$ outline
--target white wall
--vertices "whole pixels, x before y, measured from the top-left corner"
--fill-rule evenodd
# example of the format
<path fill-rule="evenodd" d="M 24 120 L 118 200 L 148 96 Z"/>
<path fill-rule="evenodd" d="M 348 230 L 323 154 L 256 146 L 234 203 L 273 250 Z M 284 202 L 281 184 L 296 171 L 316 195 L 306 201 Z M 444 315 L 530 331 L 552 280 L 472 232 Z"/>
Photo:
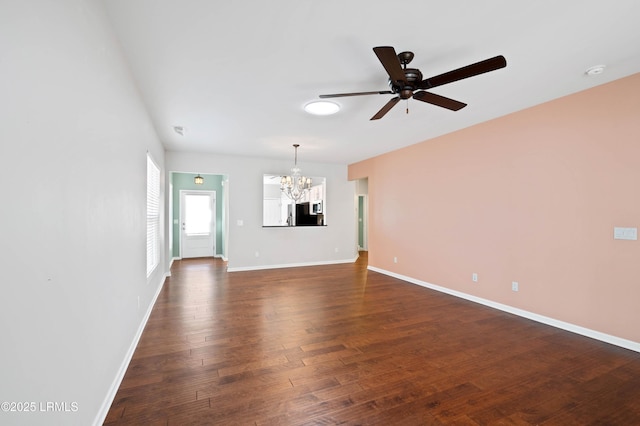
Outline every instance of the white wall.
<path fill-rule="evenodd" d="M 165 273 L 163 264 L 147 283 L 145 267 L 146 197 L 146 153 L 148 149 L 162 167 L 164 154 L 99 3 L 92 0 L 3 0 L 0 4 L 0 179 L 3 185 L 3 201 L 0 216 L 2 226 L 0 298 L 0 401 L 35 402 L 36 412 L 0 412 L 0 425 L 58 424 L 83 425 L 99 422 L 131 345 Z M 47 402 L 55 403 L 69 412 L 47 412 Z"/>
<path fill-rule="evenodd" d="M 353 262 L 357 255 L 355 235 L 356 226 L 354 204 L 355 183 L 347 181 L 347 166 L 323 163 L 298 162 L 305 175 L 327 177 L 327 227 L 262 228 L 262 217 L 263 173 L 288 173 L 293 162 L 248 157 L 166 152 L 166 167 L 167 171 L 208 173 L 228 175 L 229 217 L 228 267 L 230 271 L 237 270 L 323 263 Z M 244 225 L 238 225 L 239 219 Z M 254 254 L 259 251 L 259 258 Z"/>

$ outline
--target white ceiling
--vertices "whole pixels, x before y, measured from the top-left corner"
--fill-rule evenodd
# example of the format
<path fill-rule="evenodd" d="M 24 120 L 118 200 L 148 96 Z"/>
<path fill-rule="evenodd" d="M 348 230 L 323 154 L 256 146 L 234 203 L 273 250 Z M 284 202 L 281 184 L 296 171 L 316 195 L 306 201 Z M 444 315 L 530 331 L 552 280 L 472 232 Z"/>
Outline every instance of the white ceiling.
<path fill-rule="evenodd" d="M 195 0 L 103 0 L 161 140 L 168 150 L 206 152 L 280 158 L 293 158 L 292 143 L 299 143 L 299 161 L 349 164 L 604 83 L 640 71 L 640 0 L 545 0 L 527 1 L 501 0 L 398 0 L 391 2 L 368 0 L 293 0 L 249 1 Z M 335 99 L 343 108 L 337 115 L 318 117 L 305 113 L 302 106 L 325 93 L 388 90 L 386 73 L 371 48 L 389 45 L 416 54 L 411 66 L 421 70 L 425 78 L 498 55 L 505 55 L 508 67 L 436 88 L 431 91 L 469 104 L 465 109 L 455 112 L 414 100 L 400 102 L 382 120 L 369 120 L 393 95 L 375 95 Z M 607 65 L 604 74 L 588 77 L 585 69 L 598 64 Z M 184 137 L 174 133 L 173 125 L 187 128 Z"/>

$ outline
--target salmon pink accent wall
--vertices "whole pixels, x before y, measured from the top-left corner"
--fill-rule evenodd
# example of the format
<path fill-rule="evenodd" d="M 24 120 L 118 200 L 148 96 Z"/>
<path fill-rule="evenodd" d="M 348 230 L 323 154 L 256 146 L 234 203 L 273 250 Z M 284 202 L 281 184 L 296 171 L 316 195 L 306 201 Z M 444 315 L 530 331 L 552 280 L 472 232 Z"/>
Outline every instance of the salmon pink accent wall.
<path fill-rule="evenodd" d="M 349 166 L 349 179 L 369 178 L 369 265 L 387 271 L 631 341 L 640 342 L 640 241 L 613 240 L 613 226 L 640 227 L 640 73 L 631 76 Z M 519 292 L 511 291 L 511 281 L 519 282 Z M 472 273 L 478 273 L 478 282 L 472 282 Z"/>

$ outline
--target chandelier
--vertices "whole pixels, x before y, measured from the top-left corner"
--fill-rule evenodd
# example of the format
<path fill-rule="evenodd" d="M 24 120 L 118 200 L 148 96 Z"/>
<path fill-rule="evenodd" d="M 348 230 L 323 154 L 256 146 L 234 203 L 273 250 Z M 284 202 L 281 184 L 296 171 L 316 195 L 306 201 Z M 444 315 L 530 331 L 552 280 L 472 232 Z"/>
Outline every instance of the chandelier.
<path fill-rule="evenodd" d="M 311 187 L 312 179 L 301 175 L 301 170 L 297 165 L 297 150 L 300 144 L 293 144 L 295 151 L 295 157 L 294 166 L 291 170 L 291 176 L 281 176 L 281 191 L 289 197 L 294 203 L 298 203 L 309 190 Z"/>

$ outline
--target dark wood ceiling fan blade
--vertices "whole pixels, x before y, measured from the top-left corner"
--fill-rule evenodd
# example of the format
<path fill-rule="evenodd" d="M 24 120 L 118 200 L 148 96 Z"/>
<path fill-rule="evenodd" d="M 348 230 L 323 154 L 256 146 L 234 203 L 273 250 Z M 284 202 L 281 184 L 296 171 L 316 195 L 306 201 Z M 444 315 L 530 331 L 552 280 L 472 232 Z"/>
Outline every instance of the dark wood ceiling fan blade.
<path fill-rule="evenodd" d="M 373 49 L 376 55 L 382 64 L 392 81 L 405 81 L 405 75 L 400 62 L 394 48 L 389 46 L 382 46 L 380 47 L 374 47 Z"/>
<path fill-rule="evenodd" d="M 319 95 L 320 98 L 333 98 L 338 97 L 359 96 L 364 95 L 385 94 L 393 94 L 393 92 L 391 91 L 371 91 L 367 92 L 359 92 L 349 93 L 333 94 Z"/>
<path fill-rule="evenodd" d="M 381 108 L 370 120 L 376 120 L 382 118 L 400 99 L 400 97 L 394 97 Z"/>
<path fill-rule="evenodd" d="M 447 72 L 424 80 L 420 83 L 419 88 L 422 89 L 427 89 L 467 78 L 502 68 L 506 66 L 506 59 L 502 55 L 488 59 Z"/>
<path fill-rule="evenodd" d="M 413 96 L 414 99 L 428 103 L 445 108 L 450 110 L 457 111 L 466 106 L 467 104 L 436 94 L 424 91 L 418 91 Z"/>

